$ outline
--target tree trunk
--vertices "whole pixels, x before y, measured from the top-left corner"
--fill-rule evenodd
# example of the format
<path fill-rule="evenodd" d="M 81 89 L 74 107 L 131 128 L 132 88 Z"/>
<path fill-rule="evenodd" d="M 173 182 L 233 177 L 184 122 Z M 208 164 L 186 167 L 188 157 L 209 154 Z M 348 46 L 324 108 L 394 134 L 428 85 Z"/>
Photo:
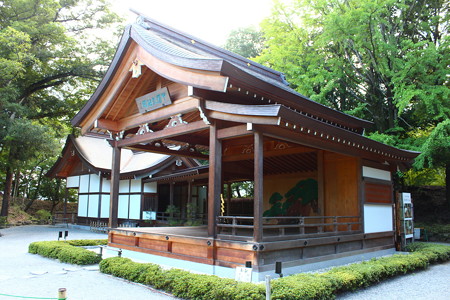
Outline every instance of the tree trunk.
<path fill-rule="evenodd" d="M 55 189 L 54 192 L 54 196 L 52 200 L 52 204 L 51 213 L 53 214 L 56 207 L 60 202 L 60 195 L 61 179 L 59 178 L 57 178 L 56 181 L 57 184 Z"/>
<path fill-rule="evenodd" d="M 0 215 L 1 216 L 8 216 L 9 207 L 11 195 L 12 187 L 12 183 L 13 173 L 11 167 L 8 165 L 6 169 L 6 176 L 4 190 L 2 205 L 2 209 Z"/>
<path fill-rule="evenodd" d="M 25 207 L 24 210 L 26 212 L 28 211 L 34 202 L 37 198 L 38 197 L 41 184 L 43 175 L 43 168 L 41 168 L 38 179 L 37 185 L 35 190 L 32 196 L 30 194 L 30 198 Z"/>

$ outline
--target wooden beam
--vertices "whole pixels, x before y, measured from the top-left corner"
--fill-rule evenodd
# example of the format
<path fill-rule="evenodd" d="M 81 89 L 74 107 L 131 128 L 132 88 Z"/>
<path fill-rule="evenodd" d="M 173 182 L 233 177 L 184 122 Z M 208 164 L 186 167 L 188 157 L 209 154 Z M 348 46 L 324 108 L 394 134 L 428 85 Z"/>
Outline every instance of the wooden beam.
<path fill-rule="evenodd" d="M 221 159 L 222 153 L 222 146 L 221 142 L 217 137 L 217 126 L 214 122 L 214 124 L 210 125 L 210 135 L 209 158 L 209 169 L 208 192 L 208 236 L 212 237 L 216 237 L 216 228 L 217 218 L 219 210 L 222 177 L 222 163 Z"/>
<path fill-rule="evenodd" d="M 280 121 L 280 117 L 266 116 L 262 116 L 248 115 L 240 114 L 239 114 L 238 110 L 236 114 L 231 113 L 228 113 L 217 111 L 209 111 L 208 116 L 211 118 L 220 120 L 236 122 L 245 123 L 263 124 L 268 125 L 278 125 Z"/>
<path fill-rule="evenodd" d="M 161 60 L 150 54 L 143 48 L 139 47 L 137 57 L 141 61 L 150 69 L 156 73 L 172 81 L 204 89 L 225 92 L 227 87 L 228 77 L 220 75 L 220 72 L 205 71 L 187 68 L 174 65 Z"/>
<path fill-rule="evenodd" d="M 101 119 L 97 119 L 94 123 L 94 126 L 92 127 L 105 130 L 108 130 L 112 132 L 118 132 L 122 130 L 119 127 L 118 122 L 106 119 L 100 118 Z"/>
<path fill-rule="evenodd" d="M 310 149 L 303 147 L 297 147 L 295 148 L 290 148 L 264 151 L 264 157 L 271 157 L 287 155 L 305 153 L 317 152 L 316 151 L 315 149 Z M 253 158 L 253 153 L 248 153 L 250 154 L 244 154 L 224 155 L 223 157 L 223 161 L 226 162 L 248 160 Z"/>
<path fill-rule="evenodd" d="M 253 133 L 251 131 L 247 130 L 247 125 L 239 125 L 235 126 L 221 129 L 219 129 L 217 135 L 218 139 L 226 139 L 239 137 L 243 136 L 250 135 Z"/>
<path fill-rule="evenodd" d="M 375 160 L 384 160 L 385 158 L 380 155 L 350 146 L 342 144 L 336 142 L 324 141 L 318 137 L 314 137 L 310 135 L 287 129 L 281 127 L 267 126 L 254 124 L 253 130 L 262 132 L 264 135 L 291 142 L 319 149 L 326 150 L 337 153 L 347 155 L 362 157 L 367 158 L 371 158 Z"/>
<path fill-rule="evenodd" d="M 263 187 L 264 183 L 263 176 L 264 148 L 263 135 L 259 132 L 255 132 L 254 135 L 254 225 L 253 238 L 254 242 L 261 242 L 263 237 L 263 226 L 262 222 L 263 208 Z"/>
<path fill-rule="evenodd" d="M 142 124 L 149 123 L 153 123 L 161 120 L 166 119 L 173 115 L 182 114 L 197 110 L 199 105 L 199 99 L 191 97 L 187 97 L 175 101 L 170 105 L 161 108 L 153 111 L 142 114 L 135 114 L 119 120 L 118 126 L 121 130 L 125 130 L 131 128 L 136 127 Z"/>
<path fill-rule="evenodd" d="M 126 53 L 122 61 L 120 66 L 117 71 L 111 79 L 107 86 L 105 91 L 100 97 L 99 101 L 95 106 L 84 119 L 80 125 L 82 135 L 86 134 L 92 127 L 95 120 L 99 119 L 106 109 L 115 98 L 120 91 L 131 76 L 131 74 L 129 71 L 129 67 L 137 52 L 137 44 L 132 43 Z"/>
<path fill-rule="evenodd" d="M 131 146 L 125 147 L 128 149 L 147 152 L 148 152 L 171 155 L 183 157 L 189 157 L 199 159 L 208 160 L 210 156 L 195 151 L 193 152 L 192 152 L 188 150 L 170 150 L 170 149 L 163 146 L 159 147 L 152 145 L 145 145 L 137 144 Z"/>
<path fill-rule="evenodd" d="M 117 141 L 112 141 L 113 145 L 113 150 L 111 175 L 110 196 L 110 203 L 109 226 L 111 228 L 118 228 L 118 203 L 119 193 L 120 171 L 121 149 L 122 148 L 118 148 Z"/>
<path fill-rule="evenodd" d="M 168 139 L 175 136 L 182 135 L 208 129 L 210 125 L 205 124 L 203 121 L 196 121 L 191 123 L 187 124 L 180 125 L 175 127 L 171 127 L 155 132 L 150 132 L 140 135 L 136 135 L 130 138 L 125 139 L 118 141 L 118 147 L 126 147 L 142 143 L 147 143 L 151 141 L 163 139 Z"/>

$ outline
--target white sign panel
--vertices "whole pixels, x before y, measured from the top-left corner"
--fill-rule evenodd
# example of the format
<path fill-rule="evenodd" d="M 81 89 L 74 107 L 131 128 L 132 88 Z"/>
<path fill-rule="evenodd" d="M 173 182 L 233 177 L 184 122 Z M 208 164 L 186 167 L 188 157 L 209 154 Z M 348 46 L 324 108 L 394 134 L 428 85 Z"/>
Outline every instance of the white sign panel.
<path fill-rule="evenodd" d="M 251 282 L 252 280 L 252 268 L 240 267 L 236 267 L 235 279 L 236 281 Z"/>

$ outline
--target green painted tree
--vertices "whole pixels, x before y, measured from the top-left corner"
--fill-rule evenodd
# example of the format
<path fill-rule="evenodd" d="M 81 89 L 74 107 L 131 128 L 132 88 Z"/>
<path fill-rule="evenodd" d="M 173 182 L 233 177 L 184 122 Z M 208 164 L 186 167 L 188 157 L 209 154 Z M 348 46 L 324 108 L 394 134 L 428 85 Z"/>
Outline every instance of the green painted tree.
<path fill-rule="evenodd" d="M 94 89 L 113 53 L 115 43 L 107 43 L 105 37 L 110 31 L 98 32 L 107 25 L 110 29 L 119 20 L 118 16 L 110 11 L 107 0 L 3 0 L 0 7 L 0 125 L 2 129 L 0 133 L 0 174 L 4 174 L 3 186 L 4 192 L 1 216 L 7 216 L 13 175 L 26 161 L 35 159 L 40 151 L 45 151 L 45 140 L 50 146 L 54 140 L 67 134 L 69 120 L 82 106 Z"/>

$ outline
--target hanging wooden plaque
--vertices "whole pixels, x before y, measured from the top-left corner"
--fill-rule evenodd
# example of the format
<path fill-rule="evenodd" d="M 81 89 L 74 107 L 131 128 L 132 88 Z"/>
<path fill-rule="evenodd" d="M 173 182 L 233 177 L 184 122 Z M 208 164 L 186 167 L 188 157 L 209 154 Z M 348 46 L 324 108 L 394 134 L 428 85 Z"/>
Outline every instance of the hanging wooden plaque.
<path fill-rule="evenodd" d="M 164 87 L 148 94 L 142 96 L 135 99 L 138 109 L 140 113 L 143 113 L 157 109 L 167 105 L 170 105 L 172 102 L 170 98 L 169 92 L 167 88 L 165 87 Z"/>

